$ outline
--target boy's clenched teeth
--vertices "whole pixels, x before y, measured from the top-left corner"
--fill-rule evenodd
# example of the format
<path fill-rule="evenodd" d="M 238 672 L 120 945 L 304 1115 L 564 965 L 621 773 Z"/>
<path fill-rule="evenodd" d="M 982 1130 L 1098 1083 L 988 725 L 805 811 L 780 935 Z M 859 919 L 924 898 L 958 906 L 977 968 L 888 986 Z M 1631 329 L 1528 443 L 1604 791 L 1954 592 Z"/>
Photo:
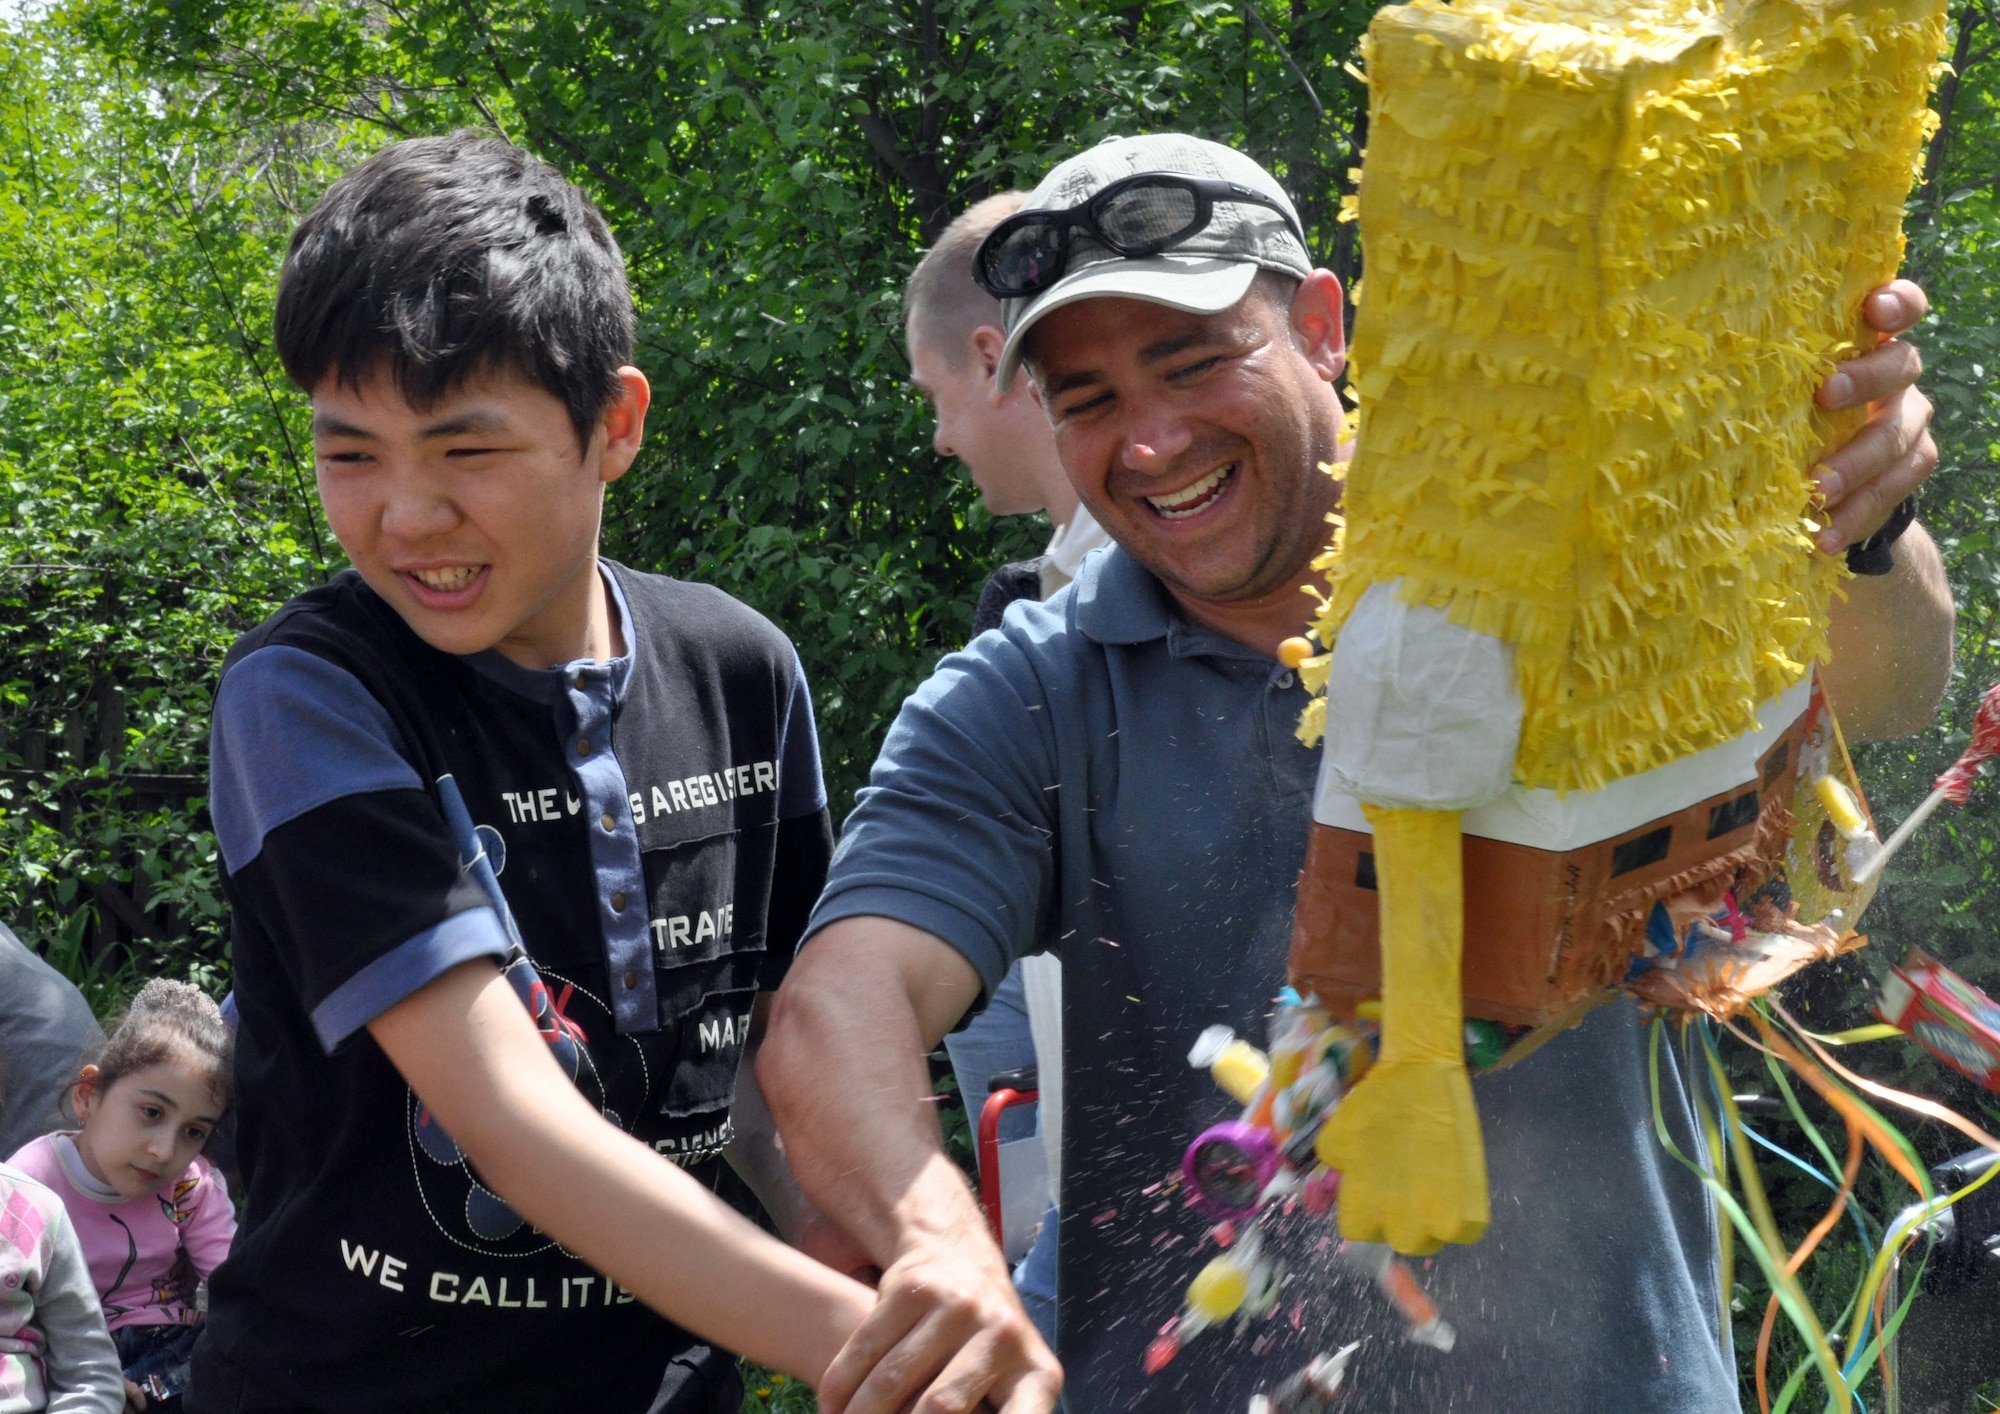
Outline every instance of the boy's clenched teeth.
<path fill-rule="evenodd" d="M 1183 519 L 1199 513 L 1215 500 L 1236 470 L 1236 463 L 1232 462 L 1220 467 L 1201 479 L 1178 491 L 1164 495 L 1146 497 L 1147 502 L 1163 517 L 1169 519 Z"/>
<path fill-rule="evenodd" d="M 405 572 L 426 588 L 442 593 L 451 593 L 468 587 L 485 566 L 472 565 L 430 569 L 413 569 Z"/>

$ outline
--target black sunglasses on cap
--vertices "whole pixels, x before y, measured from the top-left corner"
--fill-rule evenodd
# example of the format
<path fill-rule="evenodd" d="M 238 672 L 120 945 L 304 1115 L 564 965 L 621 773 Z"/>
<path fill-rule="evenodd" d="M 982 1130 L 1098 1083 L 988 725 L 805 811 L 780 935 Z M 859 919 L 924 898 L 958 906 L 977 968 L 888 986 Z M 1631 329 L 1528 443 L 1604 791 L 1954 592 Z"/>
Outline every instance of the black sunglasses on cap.
<path fill-rule="evenodd" d="M 974 259 L 974 280 L 996 299 L 1028 298 L 1045 290 L 1061 279 L 1069 262 L 1073 233 L 1079 228 L 1122 258 L 1148 258 L 1184 243 L 1210 225 L 1215 201 L 1257 205 L 1279 212 L 1303 248 L 1307 242 L 1298 221 L 1277 199 L 1231 181 L 1174 173 L 1140 173 L 1111 183 L 1085 201 L 1068 209 L 1023 211 L 1003 221 L 981 242 Z"/>

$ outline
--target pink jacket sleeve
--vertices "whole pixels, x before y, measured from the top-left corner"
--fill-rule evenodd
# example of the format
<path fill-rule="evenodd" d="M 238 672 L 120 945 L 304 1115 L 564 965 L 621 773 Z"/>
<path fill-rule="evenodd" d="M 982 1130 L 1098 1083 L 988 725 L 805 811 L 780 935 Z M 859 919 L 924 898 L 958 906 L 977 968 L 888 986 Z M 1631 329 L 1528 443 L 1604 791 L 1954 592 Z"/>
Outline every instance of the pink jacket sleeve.
<path fill-rule="evenodd" d="M 201 1179 L 190 1207 L 191 1211 L 181 1229 L 181 1243 L 197 1273 L 205 1280 L 228 1255 L 237 1227 L 233 1205 L 224 1178 L 203 1158 L 195 1160 L 201 1171 Z"/>

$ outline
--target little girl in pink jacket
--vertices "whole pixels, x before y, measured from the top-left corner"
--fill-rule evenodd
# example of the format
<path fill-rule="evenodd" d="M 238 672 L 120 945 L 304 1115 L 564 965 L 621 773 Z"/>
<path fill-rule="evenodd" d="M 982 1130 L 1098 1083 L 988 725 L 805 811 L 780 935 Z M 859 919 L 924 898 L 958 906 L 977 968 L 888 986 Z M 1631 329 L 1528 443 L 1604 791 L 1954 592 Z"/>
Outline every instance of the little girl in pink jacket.
<path fill-rule="evenodd" d="M 199 1285 L 227 1254 L 237 1226 L 225 1182 L 199 1152 L 226 1109 L 229 1095 L 229 1033 L 214 1002 L 193 985 L 156 979 L 143 988 L 96 1064 L 84 1067 L 71 1095 L 81 1129 L 34 1139 L 9 1162 L 59 1195 L 76 1231 L 124 1370 L 128 1397 L 136 1407 L 169 1414 L 179 1410 L 189 1352 L 203 1317 L 196 1297 Z"/>

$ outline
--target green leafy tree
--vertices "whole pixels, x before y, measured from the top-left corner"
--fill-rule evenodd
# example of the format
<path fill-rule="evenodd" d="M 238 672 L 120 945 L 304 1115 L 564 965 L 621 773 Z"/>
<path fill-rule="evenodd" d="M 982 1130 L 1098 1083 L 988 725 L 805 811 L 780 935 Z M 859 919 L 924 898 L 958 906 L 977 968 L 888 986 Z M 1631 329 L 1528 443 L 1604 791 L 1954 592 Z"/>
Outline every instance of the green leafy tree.
<path fill-rule="evenodd" d="M 274 251 L 298 197 L 285 183 L 318 158 L 288 150 L 303 134 L 260 144 L 217 110 L 179 99 L 89 50 L 59 28 L 29 24 L 0 31 L 0 443 L 0 858 L 0 913 L 114 1000 L 140 972 L 163 969 L 219 981 L 223 931 L 214 842 L 203 813 L 208 696 L 231 638 L 326 568 L 326 548 L 311 502 L 295 401 L 276 383 L 264 339 Z M 106 950 L 115 929 L 139 938 L 131 953 Z"/>
<path fill-rule="evenodd" d="M 1065 154 L 1111 133 L 1181 126 L 1247 144 L 1291 177 L 1325 258 L 1352 265 L 1352 230 L 1335 219 L 1360 140 L 1360 87 L 1346 69 L 1366 6 L 1298 6 L 1286 17 L 1227 3 L 1142 4 L 1116 9 L 1061 0 L 943 3 L 622 6 L 441 0 L 375 7 L 265 0 L 254 4 L 81 5 L 77 21 L 109 52 L 207 91 L 260 123 L 309 122 L 330 114 L 382 139 L 476 121 L 536 147 L 594 190 L 624 244 L 642 317 L 641 360 L 657 388 L 647 453 L 610 499 L 607 544 L 636 565 L 714 581 L 770 613 L 797 638 L 815 689 L 836 802 L 861 782 L 888 717 L 939 654 L 963 642 L 979 581 L 995 562 L 1032 551 L 1036 528 L 992 523 L 929 446 L 927 415 L 905 386 L 899 291 L 921 248 L 958 210 L 1001 188 L 1030 184 Z"/>

